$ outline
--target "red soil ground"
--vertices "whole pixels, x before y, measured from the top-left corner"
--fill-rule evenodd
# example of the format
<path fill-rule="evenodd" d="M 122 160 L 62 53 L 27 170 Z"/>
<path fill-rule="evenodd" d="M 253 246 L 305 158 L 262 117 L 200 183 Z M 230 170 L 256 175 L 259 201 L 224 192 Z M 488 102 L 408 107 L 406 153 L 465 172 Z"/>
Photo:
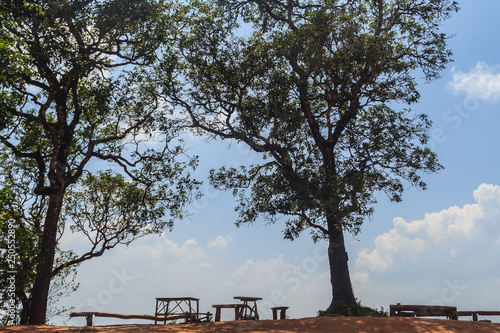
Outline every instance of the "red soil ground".
<path fill-rule="evenodd" d="M 280 320 L 268 320 L 188 324 L 164 325 L 121 325 L 86 327 L 26 326 L 18 326 L 0 327 L 0 332 L 31 333 L 87 332 L 108 333 L 112 332 L 135 333 L 189 333 L 232 332 L 236 333 L 243 332 L 295 333 L 318 333 L 327 332 L 350 333 L 390 332 L 405 333 L 425 333 L 429 332 L 444 333 L 458 332 L 479 333 L 485 333 L 500 332 L 500 324 L 495 323 L 416 318 L 399 318 L 395 317 L 381 318 L 349 317 L 322 317 L 320 318 L 311 318 Z"/>

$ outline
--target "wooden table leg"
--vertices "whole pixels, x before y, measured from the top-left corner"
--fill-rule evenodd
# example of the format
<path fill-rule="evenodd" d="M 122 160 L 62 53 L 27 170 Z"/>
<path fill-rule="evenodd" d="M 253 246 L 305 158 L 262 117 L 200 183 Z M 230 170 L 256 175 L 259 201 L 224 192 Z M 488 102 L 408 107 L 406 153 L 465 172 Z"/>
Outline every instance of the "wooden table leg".
<path fill-rule="evenodd" d="M 259 316 L 257 308 L 257 304 L 255 300 L 254 302 L 254 306 L 253 308 L 255 315 L 256 320 L 259 320 Z"/>
<path fill-rule="evenodd" d="M 240 309 L 239 307 L 235 307 L 235 321 L 240 320 Z"/>
<path fill-rule="evenodd" d="M 222 308 L 218 307 L 216 309 L 215 319 L 214 320 L 215 322 L 219 322 L 221 318 L 221 309 Z"/>

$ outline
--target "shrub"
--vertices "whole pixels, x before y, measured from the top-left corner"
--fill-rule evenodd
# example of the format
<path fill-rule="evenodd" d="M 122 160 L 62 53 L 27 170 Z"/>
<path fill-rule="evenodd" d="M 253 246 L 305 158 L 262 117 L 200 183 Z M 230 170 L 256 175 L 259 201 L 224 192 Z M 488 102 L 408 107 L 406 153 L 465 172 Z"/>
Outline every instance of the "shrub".
<path fill-rule="evenodd" d="M 379 310 L 364 306 L 362 306 L 360 301 L 349 303 L 345 301 L 333 301 L 329 308 L 324 311 L 318 311 L 318 316 L 352 316 L 375 317 L 388 317 L 388 312 L 383 307 Z"/>

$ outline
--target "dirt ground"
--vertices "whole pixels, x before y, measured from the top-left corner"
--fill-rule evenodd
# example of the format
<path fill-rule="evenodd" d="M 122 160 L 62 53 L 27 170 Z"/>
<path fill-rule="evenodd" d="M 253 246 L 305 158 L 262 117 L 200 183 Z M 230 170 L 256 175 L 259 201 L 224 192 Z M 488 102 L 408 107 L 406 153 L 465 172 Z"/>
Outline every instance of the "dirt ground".
<path fill-rule="evenodd" d="M 301 333 L 316 333 L 327 332 L 350 333 L 390 332 L 405 333 L 417 333 L 436 332 L 441 333 L 458 332 L 483 333 L 500 332 L 500 324 L 496 323 L 416 318 L 398 318 L 394 317 L 382 318 L 338 317 L 323 317 L 319 318 L 311 318 L 280 320 L 271 320 L 249 321 L 166 325 L 121 325 L 85 327 L 27 326 L 18 326 L 0 327 L 0 332 L 47 333 L 72 332 L 88 332 L 107 333 L 112 332 L 137 333 L 164 333 L 181 333 L 238 332 Z"/>

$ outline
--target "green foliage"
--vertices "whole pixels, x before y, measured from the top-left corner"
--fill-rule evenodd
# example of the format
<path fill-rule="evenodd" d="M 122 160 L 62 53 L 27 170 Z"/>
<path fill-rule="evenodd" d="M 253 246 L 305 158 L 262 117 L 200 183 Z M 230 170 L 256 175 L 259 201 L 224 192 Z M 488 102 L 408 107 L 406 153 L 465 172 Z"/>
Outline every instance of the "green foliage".
<path fill-rule="evenodd" d="M 388 317 L 388 311 L 382 307 L 380 310 L 374 309 L 368 307 L 362 306 L 360 300 L 353 303 L 349 303 L 345 301 L 341 300 L 342 301 L 333 302 L 327 310 L 323 311 L 318 311 L 318 316 L 348 316 L 371 317 Z"/>
<path fill-rule="evenodd" d="M 446 47 L 447 36 L 439 31 L 440 24 L 458 8 L 452 0 L 414 2 L 408 1 L 301 1 L 293 3 L 226 0 L 221 2 L 195 2 L 190 23 L 175 52 L 186 56 L 168 57 L 158 71 L 163 96 L 183 111 L 200 134 L 242 141 L 256 151 L 263 153 L 264 162 L 247 168 L 213 171 L 210 181 L 218 188 L 232 190 L 240 199 L 238 224 L 254 221 L 261 214 L 273 223 L 282 215 L 288 216 L 284 237 L 293 239 L 312 226 L 314 239 L 326 237 L 327 216 L 335 217 L 346 230 L 357 233 L 365 218 L 372 214 L 376 193 L 385 192 L 390 200 L 401 201 L 405 182 L 425 190 L 421 175 L 441 170 L 435 154 L 426 147 L 430 122 L 427 116 L 416 114 L 397 105 L 417 103 L 419 96 L 415 77 L 420 70 L 428 80 L 435 79 L 450 60 L 451 53 Z M 177 59 L 178 67 L 172 67 L 172 59 Z M 241 33 L 243 25 L 249 32 Z"/>

